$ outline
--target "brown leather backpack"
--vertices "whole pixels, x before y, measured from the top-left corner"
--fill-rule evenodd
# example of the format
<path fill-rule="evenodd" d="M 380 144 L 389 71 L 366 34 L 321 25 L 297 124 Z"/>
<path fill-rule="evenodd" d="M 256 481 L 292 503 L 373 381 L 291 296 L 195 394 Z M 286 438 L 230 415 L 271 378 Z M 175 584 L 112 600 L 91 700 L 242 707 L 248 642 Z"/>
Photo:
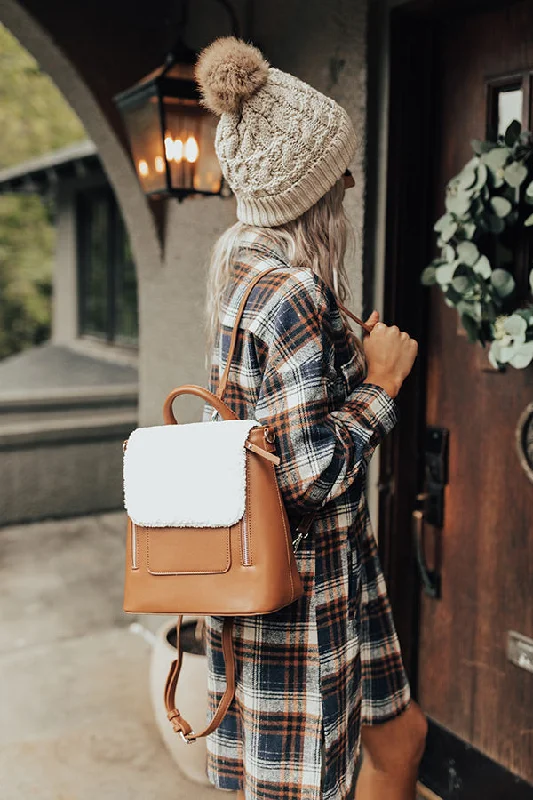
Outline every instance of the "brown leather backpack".
<path fill-rule="evenodd" d="M 315 514 L 304 515 L 293 538 L 273 467 L 281 462 L 276 453 L 274 431 L 254 420 L 239 420 L 223 400 L 236 343 L 239 324 L 248 296 L 258 279 L 277 267 L 270 267 L 257 274 L 247 287 L 238 309 L 225 367 L 216 395 L 199 386 L 185 385 L 175 389 L 166 398 L 163 410 L 164 425 L 136 429 L 124 444 L 124 496 L 128 519 L 124 603 L 126 612 L 177 614 L 177 659 L 172 663 L 165 687 L 166 712 L 174 729 L 188 743 L 207 735 L 219 726 L 235 694 L 235 677 L 232 629 L 234 616 L 266 614 L 296 601 L 303 593 L 294 552 L 308 532 Z M 181 664 L 180 628 L 183 614 L 225 616 L 222 637 L 227 687 L 210 725 L 196 734 L 174 705 Z M 178 425 L 171 406 L 176 397 L 186 394 L 196 395 L 208 403 L 220 414 L 222 420 Z M 345 309 L 359 324 L 365 325 Z"/>

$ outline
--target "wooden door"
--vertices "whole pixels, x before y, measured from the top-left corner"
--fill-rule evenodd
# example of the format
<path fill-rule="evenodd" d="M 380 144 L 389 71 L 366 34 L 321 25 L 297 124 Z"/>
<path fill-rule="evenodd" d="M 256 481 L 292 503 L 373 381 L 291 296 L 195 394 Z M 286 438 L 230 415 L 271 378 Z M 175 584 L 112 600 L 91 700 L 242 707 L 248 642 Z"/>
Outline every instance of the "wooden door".
<path fill-rule="evenodd" d="M 382 485 L 387 485 L 392 471 L 397 491 L 405 486 L 410 516 L 416 507 L 416 493 L 424 490 L 424 427 L 435 426 L 449 430 L 449 475 L 444 494 L 444 516 L 442 528 L 425 527 L 428 558 L 434 546 L 441 579 L 440 598 L 434 598 L 421 591 L 419 601 L 417 667 L 412 669 L 419 701 L 426 713 L 445 730 L 528 782 L 533 783 L 533 662 L 523 656 L 523 669 L 510 662 L 507 652 L 510 631 L 533 639 L 533 483 L 517 450 L 517 424 L 533 400 L 533 366 L 498 373 L 489 364 L 485 350 L 468 342 L 454 309 L 447 306 L 438 287 L 420 291 L 417 284 L 421 268 L 433 257 L 430 221 L 443 214 L 444 187 L 472 155 L 471 139 L 484 139 L 505 115 L 518 116 L 526 129 L 531 127 L 533 56 L 533 0 L 503 4 L 497 9 L 465 12 L 458 4 L 429 18 L 436 3 L 416 4 L 423 12 L 398 28 L 394 54 L 404 66 L 402 86 L 398 75 L 392 79 L 391 171 L 391 180 L 405 180 L 402 189 L 389 185 L 393 196 L 389 204 L 389 251 L 395 246 L 388 310 L 391 317 L 421 340 L 420 362 L 405 395 L 411 405 L 401 416 L 408 428 L 399 435 L 417 442 L 416 468 L 411 470 L 411 485 L 406 485 L 405 460 L 385 450 Z M 389 515 L 382 547 L 401 633 L 407 611 L 400 598 L 403 580 L 409 595 L 409 581 L 397 570 L 400 563 L 404 569 L 407 545 L 391 542 L 395 535 L 400 543 L 409 537 L 407 513 L 396 522 Z M 516 277 L 522 287 L 532 265 L 525 237 L 516 243 Z M 401 104 L 401 99 L 419 121 L 418 136 L 430 138 L 419 157 L 425 159 L 425 169 L 418 167 L 408 148 L 420 147 L 408 134 L 417 131 Z M 449 771 L 449 797 L 462 797 L 460 789 L 466 777 Z M 423 203 L 425 190 L 428 210 L 405 212 L 405 203 Z M 425 305 L 421 312 L 410 299 L 402 308 L 398 299 L 404 292 Z M 399 50 L 403 47 L 419 48 L 406 66 L 406 55 Z M 478 797 L 519 797 L 511 793 L 492 794 L 487 790 Z M 410 259 L 415 263 L 411 273 L 400 268 Z M 419 422 L 411 419 L 416 394 Z M 413 175 L 426 183 L 407 186 Z M 410 236 L 397 230 L 401 226 L 412 227 Z M 525 428 L 522 442 L 527 448 L 528 432 Z M 412 244 L 416 230 L 420 240 Z M 397 289 L 403 279 L 407 288 Z M 529 300 L 525 289 L 521 301 Z"/>

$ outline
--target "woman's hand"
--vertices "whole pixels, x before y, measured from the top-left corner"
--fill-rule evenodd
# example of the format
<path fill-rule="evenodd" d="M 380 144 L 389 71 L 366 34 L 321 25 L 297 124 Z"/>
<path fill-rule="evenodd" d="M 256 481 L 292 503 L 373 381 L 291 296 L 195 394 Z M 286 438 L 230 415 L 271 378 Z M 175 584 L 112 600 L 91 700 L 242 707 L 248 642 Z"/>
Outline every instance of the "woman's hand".
<path fill-rule="evenodd" d="M 396 325 L 388 326 L 379 321 L 379 314 L 375 309 L 365 323 L 371 327 L 371 332 L 364 337 L 363 344 L 368 366 L 366 382 L 381 386 L 391 397 L 395 397 L 399 392 L 403 382 L 410 373 L 418 352 L 418 344 L 416 340 L 411 338 L 407 332 L 401 332 Z"/>

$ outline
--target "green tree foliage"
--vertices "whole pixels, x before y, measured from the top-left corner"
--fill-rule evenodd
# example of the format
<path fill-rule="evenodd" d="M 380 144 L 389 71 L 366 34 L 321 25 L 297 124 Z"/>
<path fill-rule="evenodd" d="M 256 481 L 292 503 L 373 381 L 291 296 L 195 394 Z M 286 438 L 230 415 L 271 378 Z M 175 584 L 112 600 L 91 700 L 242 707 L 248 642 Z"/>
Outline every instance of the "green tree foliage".
<path fill-rule="evenodd" d="M 0 197 L 0 359 L 46 339 L 50 333 L 51 307 L 51 285 L 54 245 L 53 210 L 52 203 L 36 196 L 14 195 Z M 0 169 L 16 164 L 58 148 L 85 137 L 83 127 L 49 77 L 42 73 L 37 63 L 8 31 L 0 24 Z"/>
<path fill-rule="evenodd" d="M 51 315 L 51 267 L 54 242 L 54 232 L 45 203 L 37 196 L 8 196 L 0 198 L 0 359 L 49 338 Z"/>

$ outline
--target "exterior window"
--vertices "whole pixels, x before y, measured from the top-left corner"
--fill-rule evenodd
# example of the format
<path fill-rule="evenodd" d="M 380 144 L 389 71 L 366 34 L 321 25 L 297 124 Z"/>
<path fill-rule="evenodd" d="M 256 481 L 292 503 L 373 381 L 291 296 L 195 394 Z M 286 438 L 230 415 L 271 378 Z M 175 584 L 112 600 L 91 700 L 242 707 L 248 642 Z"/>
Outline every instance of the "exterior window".
<path fill-rule="evenodd" d="M 129 241 L 122 218 L 113 193 L 109 186 L 80 192 L 77 199 L 78 294 L 79 312 L 79 331 L 81 335 L 94 337 L 119 344 L 136 344 L 138 336 L 137 298 L 137 282 Z"/>

